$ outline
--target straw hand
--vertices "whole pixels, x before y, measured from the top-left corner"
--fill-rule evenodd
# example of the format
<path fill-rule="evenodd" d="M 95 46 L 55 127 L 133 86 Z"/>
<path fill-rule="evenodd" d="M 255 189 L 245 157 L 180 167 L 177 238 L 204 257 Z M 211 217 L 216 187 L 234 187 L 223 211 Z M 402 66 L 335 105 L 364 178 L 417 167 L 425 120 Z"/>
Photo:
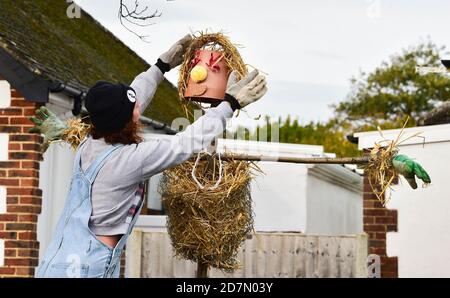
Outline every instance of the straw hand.
<path fill-rule="evenodd" d="M 28 118 L 36 125 L 28 131 L 31 133 L 37 133 L 44 134 L 44 142 L 42 146 L 42 152 L 45 152 L 51 142 L 57 140 L 61 139 L 64 131 L 68 128 L 67 124 L 62 121 L 52 112 L 43 106 L 36 110 L 35 116 Z"/>
<path fill-rule="evenodd" d="M 392 161 L 394 167 L 398 174 L 402 174 L 409 184 L 413 189 L 417 189 L 417 185 L 415 177 L 420 178 L 425 184 L 431 183 L 431 180 L 428 174 L 425 170 L 421 165 L 405 155 L 396 155 Z"/>

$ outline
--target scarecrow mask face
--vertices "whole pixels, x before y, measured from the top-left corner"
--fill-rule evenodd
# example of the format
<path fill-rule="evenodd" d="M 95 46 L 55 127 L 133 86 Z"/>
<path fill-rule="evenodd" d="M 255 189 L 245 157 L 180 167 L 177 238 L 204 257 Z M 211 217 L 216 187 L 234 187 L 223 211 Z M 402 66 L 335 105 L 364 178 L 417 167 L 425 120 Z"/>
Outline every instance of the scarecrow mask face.
<path fill-rule="evenodd" d="M 188 83 L 184 94 L 185 98 L 195 101 L 201 102 L 212 103 L 218 101 L 224 100 L 229 70 L 225 60 L 223 52 L 207 50 L 198 50 L 195 55 L 195 56 L 190 65 L 190 73 Z"/>

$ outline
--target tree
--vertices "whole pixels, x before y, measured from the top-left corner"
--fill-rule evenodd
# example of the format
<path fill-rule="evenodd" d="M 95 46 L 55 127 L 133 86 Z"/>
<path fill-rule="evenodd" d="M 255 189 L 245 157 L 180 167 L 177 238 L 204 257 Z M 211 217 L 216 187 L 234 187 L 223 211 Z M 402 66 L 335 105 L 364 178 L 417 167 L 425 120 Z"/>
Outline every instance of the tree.
<path fill-rule="evenodd" d="M 416 73 L 416 66 L 439 66 L 440 58 L 445 52 L 445 48 L 428 41 L 411 47 L 390 58 L 389 62 L 384 62 L 370 74 L 362 73 L 351 80 L 351 90 L 344 101 L 335 106 L 335 116 L 325 123 L 311 122 L 305 125 L 300 125 L 297 119 L 292 120 L 288 116 L 284 121 L 280 121 L 279 142 L 323 145 L 326 152 L 332 152 L 340 156 L 354 156 L 359 154 L 356 145 L 349 142 L 346 137 L 358 131 L 376 130 L 378 126 L 382 129 L 392 129 L 402 127 L 408 117 L 410 119 L 407 126 L 415 126 L 419 121 L 426 124 L 430 121 L 445 121 L 450 106 L 446 103 L 450 98 L 450 79 L 444 76 L 432 74 L 422 76 Z M 266 129 L 274 124 L 269 118 L 264 125 L 258 129 Z M 435 108 L 434 113 L 428 113 Z M 256 139 L 255 134 L 251 138 Z"/>
<path fill-rule="evenodd" d="M 357 77 L 352 78 L 351 91 L 346 100 L 335 106 L 338 119 L 347 119 L 351 121 L 357 121 L 357 126 L 363 126 L 363 124 L 382 124 L 386 122 L 395 123 L 403 123 L 407 116 L 411 118 L 410 126 L 414 125 L 437 105 L 450 99 L 450 78 L 433 74 L 423 76 L 416 73 L 416 66 L 422 65 L 431 66 L 440 66 L 440 58 L 445 51 L 445 47 L 439 47 L 430 41 L 403 50 L 402 54 L 391 57 L 389 62 L 384 62 L 370 74 L 362 73 Z"/>

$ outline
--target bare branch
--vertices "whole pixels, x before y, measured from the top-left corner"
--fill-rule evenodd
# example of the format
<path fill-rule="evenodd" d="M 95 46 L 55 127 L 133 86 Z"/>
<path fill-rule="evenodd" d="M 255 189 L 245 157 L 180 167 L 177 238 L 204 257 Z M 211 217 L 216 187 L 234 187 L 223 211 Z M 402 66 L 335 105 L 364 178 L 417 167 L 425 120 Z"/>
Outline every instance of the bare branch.
<path fill-rule="evenodd" d="M 149 10 L 149 6 L 145 6 L 144 8 L 140 8 L 139 0 L 135 0 L 134 7 L 132 8 L 128 7 L 124 2 L 124 0 L 120 0 L 120 6 L 118 14 L 118 17 L 121 24 L 125 29 L 132 33 L 145 42 L 149 42 L 145 39 L 149 36 L 147 35 L 142 35 L 133 30 L 132 26 L 147 27 L 155 24 L 155 22 L 149 22 L 149 20 L 156 18 L 161 17 L 162 13 L 156 9 L 151 13 L 145 13 Z"/>

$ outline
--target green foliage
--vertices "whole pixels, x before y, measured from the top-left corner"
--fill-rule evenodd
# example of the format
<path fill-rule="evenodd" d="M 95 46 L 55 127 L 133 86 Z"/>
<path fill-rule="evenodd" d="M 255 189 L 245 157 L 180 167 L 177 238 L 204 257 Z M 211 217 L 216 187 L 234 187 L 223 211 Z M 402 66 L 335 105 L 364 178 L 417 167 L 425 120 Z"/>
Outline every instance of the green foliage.
<path fill-rule="evenodd" d="M 327 123 L 311 122 L 305 125 L 301 125 L 297 119 L 292 120 L 288 116 L 283 122 L 280 118 L 278 121 L 272 121 L 266 117 L 266 123 L 253 131 L 249 131 L 248 129 L 241 127 L 238 128 L 237 137 L 241 139 L 252 140 L 258 140 L 262 141 L 316 145 L 323 145 L 326 152 L 336 153 L 337 156 L 354 156 L 358 155 L 357 145 L 353 144 L 346 140 L 345 133 L 347 124 L 344 123 L 344 127 L 337 125 L 337 121 L 331 120 Z"/>
<path fill-rule="evenodd" d="M 346 100 L 336 106 L 335 110 L 339 118 L 357 121 L 363 123 L 380 124 L 386 122 L 395 123 L 410 117 L 410 125 L 415 125 L 420 118 L 426 113 L 435 107 L 437 103 L 447 101 L 450 97 L 450 81 L 448 77 L 434 74 L 420 75 L 416 72 L 416 66 L 422 65 L 427 66 L 440 66 L 440 58 L 444 53 L 444 47 L 440 48 L 430 41 L 413 46 L 398 55 L 394 55 L 389 62 L 384 62 L 370 74 L 362 73 L 351 80 L 351 91 Z"/>

